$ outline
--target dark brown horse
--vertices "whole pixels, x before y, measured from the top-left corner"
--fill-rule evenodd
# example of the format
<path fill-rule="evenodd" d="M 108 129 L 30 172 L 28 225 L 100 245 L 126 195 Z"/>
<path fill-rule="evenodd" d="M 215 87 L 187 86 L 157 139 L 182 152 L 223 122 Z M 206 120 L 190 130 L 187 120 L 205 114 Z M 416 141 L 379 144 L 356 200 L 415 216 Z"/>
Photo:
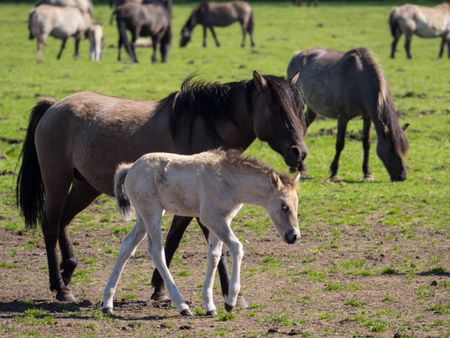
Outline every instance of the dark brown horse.
<path fill-rule="evenodd" d="M 360 115 L 363 119 L 363 133 L 362 137 L 364 154 L 363 167 L 364 179 L 371 179 L 371 173 L 369 168 L 370 128 L 373 121 L 378 137 L 377 153 L 390 175 L 392 181 L 402 181 L 406 179 L 406 167 L 404 161 L 404 156 L 408 147 L 407 138 L 399 124 L 392 97 L 381 68 L 369 50 L 362 48 L 353 49 L 345 53 L 330 49 L 316 48 L 311 48 L 295 54 L 288 65 L 288 74 L 294 74 L 300 71 L 301 77 L 298 85 L 303 93 L 307 106 L 306 117 L 307 126 L 312 123 L 317 114 L 338 119 L 338 127 L 335 156 L 330 168 L 332 179 L 336 179 L 340 154 L 344 147 L 346 128 L 349 120 Z"/>
<path fill-rule="evenodd" d="M 147 152 L 165 152 L 183 154 L 192 154 L 219 147 L 245 149 L 257 138 L 268 143 L 276 151 L 282 155 L 288 166 L 298 168 L 306 156 L 307 151 L 303 139 L 305 124 L 301 113 L 303 106 L 297 86 L 298 73 L 288 80 L 273 76 L 262 76 L 254 71 L 253 80 L 223 84 L 185 81 L 180 90 L 159 101 L 139 101 L 107 96 L 90 92 L 77 93 L 59 101 L 52 99 L 41 100 L 32 110 L 22 153 L 23 158 L 17 181 L 17 202 L 29 228 L 41 222 L 47 253 L 50 282 L 50 289 L 56 291 L 57 300 L 75 300 L 68 287 L 77 262 L 69 236 L 68 225 L 75 216 L 103 193 L 113 195 L 113 179 L 118 163 L 134 161 Z M 175 217 L 167 238 L 166 257 L 169 264 L 183 234 L 192 217 Z M 155 274 L 153 280 L 155 291 L 152 297 L 156 299 L 164 297 L 164 286 L 159 275 Z M 223 295 L 228 294 L 228 276 L 223 261 L 219 265 Z M 61 266 L 56 249 L 57 241 L 60 246 L 62 257 Z M 206 236 L 208 231 L 202 226 Z"/>
<path fill-rule="evenodd" d="M 171 1 L 162 2 L 160 1 L 154 1 L 148 4 L 126 3 L 115 10 L 118 31 L 119 35 L 118 48 L 118 60 L 121 61 L 121 49 L 123 44 L 128 55 L 132 58 L 133 62 L 137 63 L 138 61 L 135 50 L 135 43 L 139 36 L 145 37 L 149 36 L 152 40 L 152 44 L 153 52 L 150 60 L 154 63 L 157 61 L 157 50 L 160 49 L 162 63 L 167 61 L 168 53 L 171 43 L 171 16 L 170 9 L 168 5 Z M 128 39 L 127 30 L 131 32 L 131 43 Z"/>
<path fill-rule="evenodd" d="M 238 21 L 241 25 L 243 38 L 242 37 L 241 47 L 245 47 L 246 34 L 249 34 L 252 48 L 255 44 L 253 38 L 254 22 L 253 11 L 251 5 L 244 1 L 234 1 L 223 3 L 204 1 L 194 9 L 181 31 L 180 47 L 184 47 L 190 42 L 193 29 L 199 24 L 203 26 L 203 47 L 206 47 L 206 38 L 208 29 L 211 31 L 217 47 L 221 47 L 214 29 L 215 26 L 220 27 L 228 26 Z"/>

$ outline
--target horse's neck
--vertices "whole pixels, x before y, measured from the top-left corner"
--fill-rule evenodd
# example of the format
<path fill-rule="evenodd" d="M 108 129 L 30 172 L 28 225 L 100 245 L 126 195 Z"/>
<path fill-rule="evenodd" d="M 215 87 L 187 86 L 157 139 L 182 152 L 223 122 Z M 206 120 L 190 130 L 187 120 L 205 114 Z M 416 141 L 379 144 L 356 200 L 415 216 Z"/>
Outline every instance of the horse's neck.
<path fill-rule="evenodd" d="M 260 173 L 247 172 L 243 172 L 237 168 L 232 169 L 233 180 L 235 185 L 236 193 L 235 191 L 236 202 L 240 204 L 249 204 L 262 206 L 264 207 L 267 203 L 268 197 L 272 191 L 272 187 L 269 181 L 265 175 Z"/>

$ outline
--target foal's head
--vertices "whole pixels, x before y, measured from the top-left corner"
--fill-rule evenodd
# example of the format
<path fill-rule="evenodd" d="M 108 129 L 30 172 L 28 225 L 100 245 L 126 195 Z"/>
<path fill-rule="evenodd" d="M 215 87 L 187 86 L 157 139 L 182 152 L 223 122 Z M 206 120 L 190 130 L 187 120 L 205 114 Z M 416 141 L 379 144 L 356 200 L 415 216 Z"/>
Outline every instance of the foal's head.
<path fill-rule="evenodd" d="M 307 154 L 307 148 L 304 142 L 303 138 L 306 128 L 303 113 L 304 105 L 301 94 L 296 84 L 299 79 L 299 73 L 295 74 L 287 80 L 279 77 L 269 75 L 263 76 L 255 71 L 253 74 L 253 82 L 256 88 L 252 104 L 253 124 L 254 131 L 257 137 L 263 141 L 267 141 L 272 148 L 283 156 L 287 165 L 294 168 L 300 167 Z"/>
<path fill-rule="evenodd" d="M 272 193 L 268 198 L 266 207 L 273 222 L 279 233 L 285 242 L 292 245 L 296 240 L 300 238 L 300 233 L 298 225 L 298 218 L 297 214 L 298 206 L 298 198 L 296 190 L 296 186 L 300 177 L 299 175 L 294 179 L 290 177 L 272 172 L 270 177 L 272 188 L 273 188 Z"/>

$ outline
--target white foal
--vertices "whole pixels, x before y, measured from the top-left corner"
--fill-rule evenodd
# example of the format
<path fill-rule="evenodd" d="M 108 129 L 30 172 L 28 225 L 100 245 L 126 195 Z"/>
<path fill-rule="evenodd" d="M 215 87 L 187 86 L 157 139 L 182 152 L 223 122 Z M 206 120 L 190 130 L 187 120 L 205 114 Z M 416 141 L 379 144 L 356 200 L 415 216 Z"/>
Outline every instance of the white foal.
<path fill-rule="evenodd" d="M 297 214 L 298 202 L 296 187 L 299 177 L 293 178 L 276 172 L 269 167 L 251 158 L 242 158 L 238 151 L 223 151 L 217 150 L 190 156 L 162 153 L 152 153 L 143 156 L 133 164 L 121 164 L 115 174 L 115 193 L 119 208 L 125 216 L 130 216 L 131 204 L 135 207 L 137 218 L 136 225 L 123 241 L 112 272 L 104 289 L 103 310 L 108 314 L 113 314 L 113 299 L 120 276 L 127 261 L 138 244 L 148 235 L 148 252 L 167 286 L 172 303 L 177 307 L 182 315 L 192 315 L 183 297 L 176 286 L 165 261 L 160 224 L 164 210 L 179 215 L 197 217 L 210 230 L 207 271 L 202 292 L 207 314 L 214 314 L 216 309 L 213 299 L 213 285 L 216 268 L 222 252 L 223 242 L 228 246 L 232 256 L 232 266 L 231 279 L 228 296 L 225 302 L 225 307 L 229 312 L 235 306 L 240 288 L 240 270 L 242 258 L 244 253 L 242 245 L 231 229 L 231 222 L 244 203 L 260 205 L 266 208 L 279 233 L 285 242 L 292 244 L 300 237 Z"/>

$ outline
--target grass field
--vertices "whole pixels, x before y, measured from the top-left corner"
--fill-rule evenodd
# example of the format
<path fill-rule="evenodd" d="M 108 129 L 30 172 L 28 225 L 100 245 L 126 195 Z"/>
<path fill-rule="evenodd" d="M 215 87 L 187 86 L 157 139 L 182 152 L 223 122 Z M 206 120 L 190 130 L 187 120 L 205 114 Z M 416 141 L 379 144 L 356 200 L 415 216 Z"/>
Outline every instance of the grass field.
<path fill-rule="evenodd" d="M 327 3 L 317 7 L 293 8 L 288 1 L 255 3 L 255 50 L 240 49 L 240 26 L 216 30 L 223 47 L 201 48 L 201 30 L 197 27 L 191 44 L 185 49 L 178 48 L 179 30 L 189 14 L 191 4 L 174 6 L 174 38 L 168 64 L 150 64 L 150 49 L 138 49 L 139 65 L 116 61 L 117 31 L 108 24 L 110 10 L 105 4 L 95 7 L 96 17 L 105 23 L 105 48 L 102 62 L 88 62 L 88 41 L 82 41 L 80 60 L 72 60 L 72 41 L 59 62 L 55 59 L 60 42 L 49 38 L 42 65 L 35 62 L 35 42 L 28 40 L 26 20 L 31 4 L 0 4 L 0 139 L 0 336 L 221 336 L 259 336 L 290 333 L 305 336 L 436 336 L 449 337 L 450 293 L 450 171 L 450 59 L 437 60 L 439 40 L 412 39 L 413 61 L 407 61 L 401 45 L 396 60 L 388 59 L 391 39 L 387 24 L 387 14 L 394 3 Z M 72 290 L 79 300 L 76 304 L 57 304 L 48 288 L 46 255 L 40 230 L 25 230 L 14 204 L 15 171 L 29 113 L 37 98 L 43 96 L 62 98 L 77 91 L 88 90 L 125 97 L 159 99 L 178 89 L 183 79 L 193 72 L 203 79 L 222 82 L 249 79 L 254 68 L 265 74 L 285 75 L 288 60 L 296 50 L 314 46 L 324 46 L 344 50 L 359 46 L 369 47 L 379 57 L 403 122 L 409 122 L 408 180 L 401 183 L 392 183 L 372 146 L 371 165 L 375 181 L 362 182 L 362 145 L 348 138 L 341 160 L 339 183 L 327 182 L 328 168 L 334 153 L 335 121 L 317 120 L 306 137 L 309 149 L 307 164 L 313 179 L 302 182 L 299 188 L 301 244 L 288 247 L 281 242 L 263 209 L 245 206 L 233 225 L 246 250 L 242 273 L 243 292 L 251 304 L 250 308 L 226 315 L 218 289 L 215 299 L 221 310 L 215 318 L 202 316 L 201 286 L 206 264 L 206 247 L 196 224 L 189 228 L 171 269 L 178 285 L 197 315 L 192 318 L 181 318 L 173 308 L 157 308 L 146 304 L 152 289 L 148 279 L 153 268 L 142 246 L 126 268 L 116 296 L 118 318 L 103 317 L 99 308 L 103 288 L 122 238 L 132 226 L 123 222 L 110 198 L 102 196 L 73 222 L 71 230 L 80 263 L 74 277 Z M 285 170 L 281 157 L 257 140 L 247 152 Z M 360 132 L 362 120 L 354 120 L 349 127 L 350 132 Z"/>

